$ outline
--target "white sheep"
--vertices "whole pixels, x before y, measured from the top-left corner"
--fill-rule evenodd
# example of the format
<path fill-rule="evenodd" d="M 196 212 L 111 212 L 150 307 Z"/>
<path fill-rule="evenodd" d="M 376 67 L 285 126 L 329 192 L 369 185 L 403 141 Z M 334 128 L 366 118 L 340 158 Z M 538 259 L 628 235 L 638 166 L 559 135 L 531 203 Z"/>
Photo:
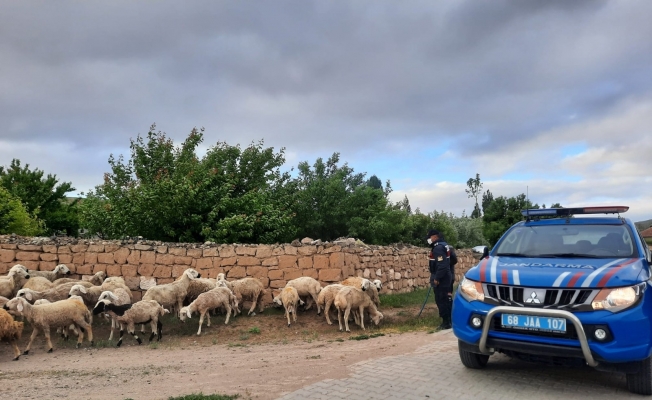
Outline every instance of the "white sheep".
<path fill-rule="evenodd" d="M 217 287 L 217 280 L 209 278 L 198 278 L 190 281 L 185 301 L 188 304 L 195 300 L 200 294 L 207 292 Z"/>
<path fill-rule="evenodd" d="M 126 325 L 128 333 L 132 335 L 137 341 L 139 345 L 142 344 L 142 340 L 135 334 L 135 324 L 151 323 L 152 332 L 149 339 L 150 343 L 155 335 L 158 342 L 162 337 L 162 324 L 159 318 L 169 311 L 161 306 L 156 300 L 142 300 L 136 303 L 117 306 L 106 300 L 99 300 L 92 313 L 96 315 L 107 311 L 121 326 L 119 339 L 117 343 L 117 347 L 121 347 L 124 331 L 124 325 Z"/>
<path fill-rule="evenodd" d="M 376 287 L 379 292 L 382 288 L 382 284 L 381 280 L 377 279 L 371 282 L 376 286 Z"/>
<path fill-rule="evenodd" d="M 34 276 L 30 275 L 30 277 L 21 288 L 26 289 L 30 289 L 36 291 L 44 291 L 50 289 L 56 285 L 45 277 L 38 276 Z"/>
<path fill-rule="evenodd" d="M 18 360 L 20 355 L 20 351 L 16 342 L 21 338 L 24 322 L 15 322 L 13 318 L 5 309 L 0 309 L 0 341 L 9 343 L 12 347 L 14 351 L 14 361 Z"/>
<path fill-rule="evenodd" d="M 318 300 L 318 296 L 322 288 L 319 282 L 315 279 L 311 277 L 300 277 L 295 279 L 294 279 L 287 282 L 286 287 L 294 287 L 298 293 L 301 298 L 307 298 L 306 302 L 305 310 L 309 310 L 312 306 L 313 302 L 317 304 L 317 313 L 319 316 L 321 312 L 321 308 L 317 300 Z"/>
<path fill-rule="evenodd" d="M 203 322 L 205 315 L 207 318 L 207 326 L 210 326 L 210 314 L 207 312 L 218 307 L 224 307 L 226 310 L 226 315 L 225 324 L 228 324 L 232 309 L 233 308 L 237 308 L 237 300 L 235 295 L 227 287 L 219 287 L 200 294 L 190 305 L 182 308 L 180 315 L 181 321 L 185 321 L 186 317 L 191 318 L 192 313 L 200 312 L 199 328 L 196 335 L 200 335 Z"/>
<path fill-rule="evenodd" d="M 294 287 L 286 287 L 281 290 L 280 294 L 273 299 L 274 302 L 279 305 L 283 305 L 287 319 L 289 328 L 291 324 L 290 317 L 292 313 L 294 322 L 296 323 L 296 317 L 298 305 L 303 305 L 304 303 L 300 298 L 297 291 Z"/>
<path fill-rule="evenodd" d="M 109 291 L 113 292 L 115 289 L 120 288 L 129 294 L 130 302 L 133 302 L 133 297 L 132 293 L 130 289 L 126 284 L 122 277 L 108 277 L 101 283 L 102 291 Z"/>
<path fill-rule="evenodd" d="M 90 345 L 94 345 L 90 320 L 91 320 L 91 314 L 81 300 L 77 298 L 73 298 L 47 304 L 43 304 L 35 306 L 31 305 L 26 299 L 19 297 L 11 300 L 5 304 L 4 309 L 13 310 L 24 316 L 33 327 L 33 330 L 28 344 L 23 354 L 28 355 L 33 341 L 41 330 L 43 332 L 48 348 L 48 354 L 54 350 L 50 338 L 50 328 L 66 327 L 73 324 L 81 329 L 78 337 L 77 348 L 81 346 L 85 330 L 87 332 Z"/>
<path fill-rule="evenodd" d="M 101 286 L 107 274 L 103 271 L 99 271 L 90 277 L 86 282 L 89 282 L 96 286 Z M 79 282 L 81 279 L 69 278 L 59 278 L 52 283 L 55 285 L 59 285 L 65 283 L 75 282 Z"/>
<path fill-rule="evenodd" d="M 25 283 L 30 277 L 29 273 L 27 271 L 26 267 L 20 264 L 16 264 L 9 270 L 8 275 L 4 276 L 0 276 L 0 296 L 8 298 L 11 298 L 15 296 L 18 290 L 20 290 Z"/>
<path fill-rule="evenodd" d="M 45 278 L 51 282 L 53 282 L 57 279 L 62 278 L 67 275 L 70 275 L 71 273 L 70 269 L 64 264 L 57 265 L 53 271 L 43 271 L 29 270 L 28 272 L 31 277 L 41 277 Z"/>
<path fill-rule="evenodd" d="M 76 282 L 65 283 L 44 291 L 34 291 L 30 289 L 20 289 L 15 296 L 24 298 L 33 303 L 35 301 L 39 299 L 46 299 L 53 303 L 62 300 L 67 299 L 71 288 L 76 285 L 81 285 L 87 288 L 94 287 L 90 282 L 82 281 L 74 281 Z"/>
<path fill-rule="evenodd" d="M 322 308 L 326 317 L 326 320 L 329 325 L 332 325 L 329 314 L 330 308 L 334 301 L 336 294 L 346 286 L 339 284 L 333 284 L 323 287 L 318 296 L 317 302 L 318 306 Z"/>
<path fill-rule="evenodd" d="M 245 298 L 252 302 L 248 315 L 255 315 L 254 311 L 258 303 L 259 308 L 259 312 L 262 312 L 264 308 L 262 301 L 262 296 L 266 293 L 263 284 L 258 279 L 249 277 L 229 282 L 222 280 L 217 281 L 218 285 L 231 289 L 235 295 L 238 301 L 238 305 L 236 311 L 237 313 L 241 313 L 240 306 Z"/>
<path fill-rule="evenodd" d="M 108 300 L 113 304 L 117 306 L 121 306 L 127 304 L 131 304 L 131 299 L 129 295 L 123 288 L 117 288 L 112 291 L 103 291 L 98 298 L 98 302 L 102 300 Z M 110 335 L 108 339 L 109 341 L 113 340 L 114 330 L 120 326 L 118 322 L 115 318 L 111 317 L 111 330 Z"/>
<path fill-rule="evenodd" d="M 155 300 L 164 307 L 176 307 L 176 311 L 178 316 L 183 304 L 183 302 L 187 294 L 190 281 L 202 277 L 195 269 L 187 268 L 179 279 L 171 283 L 154 286 L 147 290 L 143 297 L 143 300 Z"/>
<path fill-rule="evenodd" d="M 64 340 L 67 341 L 69 340 L 69 336 L 68 332 L 70 332 L 74 335 L 79 335 L 79 332 L 75 324 L 71 324 L 67 329 L 65 328 L 57 328 L 57 333 L 61 335 Z M 33 305 L 50 304 L 51 302 L 46 299 L 41 299 L 34 301 Z M 80 296 L 75 296 L 73 297 L 77 299 L 83 301 Z"/>
<path fill-rule="evenodd" d="M 91 308 L 96 304 L 99 298 L 103 291 L 101 286 L 92 286 L 87 288 L 80 284 L 74 284 L 70 289 L 68 295 L 71 296 L 80 296 L 83 300 L 86 305 Z"/>
<path fill-rule="evenodd" d="M 344 312 L 344 318 L 346 331 L 350 332 L 348 321 L 349 316 L 352 309 L 357 309 L 360 316 L 363 316 L 366 308 L 368 310 L 374 323 L 378 325 L 383 316 L 377 309 L 369 297 L 362 292 L 362 290 L 355 287 L 345 287 L 340 290 L 335 297 L 334 304 L 338 310 L 338 319 L 340 331 L 342 331 L 342 312 Z M 365 330 L 364 321 L 361 317 L 360 321 L 360 325 L 364 331 Z"/>
<path fill-rule="evenodd" d="M 372 283 L 368 279 L 359 277 L 350 277 L 345 279 L 345 280 L 341 282 L 342 285 L 356 287 L 362 290 L 362 291 L 366 291 Z"/>

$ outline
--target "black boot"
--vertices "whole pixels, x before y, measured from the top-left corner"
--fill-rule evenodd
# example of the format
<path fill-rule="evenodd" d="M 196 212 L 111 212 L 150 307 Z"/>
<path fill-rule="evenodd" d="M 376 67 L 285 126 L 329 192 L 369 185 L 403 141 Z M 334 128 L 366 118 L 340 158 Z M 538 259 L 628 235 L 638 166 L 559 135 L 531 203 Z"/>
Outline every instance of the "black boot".
<path fill-rule="evenodd" d="M 452 328 L 451 319 L 450 317 L 443 317 L 442 320 L 442 322 L 438 328 L 438 330 L 443 330 L 450 329 Z"/>

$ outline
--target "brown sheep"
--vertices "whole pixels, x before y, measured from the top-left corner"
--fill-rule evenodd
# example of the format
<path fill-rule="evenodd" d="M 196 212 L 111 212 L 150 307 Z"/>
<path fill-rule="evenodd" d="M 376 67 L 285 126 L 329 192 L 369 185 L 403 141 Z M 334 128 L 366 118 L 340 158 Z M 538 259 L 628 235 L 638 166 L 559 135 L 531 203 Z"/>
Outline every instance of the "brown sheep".
<path fill-rule="evenodd" d="M 17 341 L 21 338 L 23 327 L 23 322 L 16 322 L 8 312 L 4 309 L 0 309 L 0 341 L 7 342 L 13 347 L 14 353 L 14 361 L 18 360 L 20 355 L 20 351 L 17 345 Z"/>

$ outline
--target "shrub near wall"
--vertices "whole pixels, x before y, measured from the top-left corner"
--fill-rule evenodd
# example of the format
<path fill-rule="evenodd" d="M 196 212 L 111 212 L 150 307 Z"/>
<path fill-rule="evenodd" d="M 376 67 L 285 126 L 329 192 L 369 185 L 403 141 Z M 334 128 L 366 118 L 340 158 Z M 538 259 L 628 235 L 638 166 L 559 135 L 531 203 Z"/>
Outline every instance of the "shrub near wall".
<path fill-rule="evenodd" d="M 383 293 L 404 292 L 428 285 L 428 249 L 406 245 L 386 246 L 368 246 L 350 239 L 328 243 L 317 241 L 302 244 L 298 241 L 288 244 L 263 245 L 226 244 L 168 243 L 145 241 L 115 241 L 79 240 L 72 238 L 28 238 L 13 236 L 0 236 L 0 274 L 6 274 L 9 268 L 18 263 L 35 270 L 53 270 L 57 264 L 65 264 L 78 276 L 84 279 L 99 271 L 105 271 L 108 276 L 122 276 L 133 291 L 136 299 L 140 298 L 142 292 L 154 285 L 168 283 L 180 276 L 187 267 L 195 268 L 205 277 L 214 278 L 223 271 L 229 280 L 250 277 L 259 278 L 268 290 L 265 301 L 271 303 L 272 291 L 285 287 L 286 281 L 303 276 L 310 276 L 320 281 L 323 285 L 338 282 L 350 276 L 359 276 L 371 279 L 380 279 L 383 283 Z M 456 268 L 457 281 L 475 263 L 469 250 L 457 250 L 459 262 Z"/>

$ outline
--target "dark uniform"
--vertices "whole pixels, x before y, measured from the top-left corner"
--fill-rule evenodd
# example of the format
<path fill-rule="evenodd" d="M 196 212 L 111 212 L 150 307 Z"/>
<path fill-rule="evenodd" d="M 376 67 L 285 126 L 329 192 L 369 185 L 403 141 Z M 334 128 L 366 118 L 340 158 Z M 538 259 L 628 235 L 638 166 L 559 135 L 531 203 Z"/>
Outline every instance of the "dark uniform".
<path fill-rule="evenodd" d="M 452 297 L 451 297 L 453 281 L 453 275 L 451 271 L 451 258 L 450 248 L 444 240 L 439 240 L 432 244 L 429 262 L 430 282 L 434 290 L 436 303 L 439 310 L 439 314 L 442 319 L 441 329 L 450 329 L 451 323 Z"/>

